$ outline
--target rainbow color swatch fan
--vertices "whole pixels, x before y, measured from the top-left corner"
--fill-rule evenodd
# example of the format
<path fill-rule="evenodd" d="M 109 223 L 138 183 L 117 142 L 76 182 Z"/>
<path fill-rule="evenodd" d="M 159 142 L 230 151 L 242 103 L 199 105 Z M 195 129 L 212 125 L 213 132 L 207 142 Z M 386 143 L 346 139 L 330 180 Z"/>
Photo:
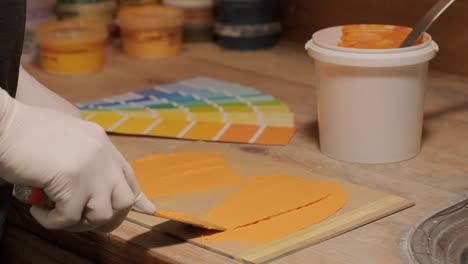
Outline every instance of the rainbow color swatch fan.
<path fill-rule="evenodd" d="M 183 139 L 273 145 L 286 145 L 295 133 L 294 122 L 294 115 L 285 104 L 270 95 L 259 92 L 252 88 L 203 77 L 191 79 L 170 84 L 160 85 L 146 89 L 77 105 L 86 119 L 100 125 L 108 132 L 122 134 L 166 137 Z"/>

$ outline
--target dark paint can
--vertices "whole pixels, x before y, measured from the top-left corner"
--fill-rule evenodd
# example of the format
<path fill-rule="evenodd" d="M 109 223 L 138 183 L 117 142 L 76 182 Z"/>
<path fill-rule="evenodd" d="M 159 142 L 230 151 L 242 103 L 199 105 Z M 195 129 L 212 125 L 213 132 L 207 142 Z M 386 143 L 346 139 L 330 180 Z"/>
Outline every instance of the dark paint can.
<path fill-rule="evenodd" d="M 215 0 L 215 14 L 216 18 L 215 31 L 218 44 L 224 48 L 238 50 L 248 50 L 265 49 L 273 47 L 279 39 L 279 35 L 281 30 L 280 17 L 280 0 Z"/>

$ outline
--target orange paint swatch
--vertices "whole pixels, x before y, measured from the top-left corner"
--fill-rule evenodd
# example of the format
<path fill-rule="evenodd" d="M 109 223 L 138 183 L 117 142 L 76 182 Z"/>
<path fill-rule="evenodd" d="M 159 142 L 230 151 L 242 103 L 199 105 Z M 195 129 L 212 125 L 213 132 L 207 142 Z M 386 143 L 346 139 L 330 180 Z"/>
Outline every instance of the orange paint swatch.
<path fill-rule="evenodd" d="M 399 26 L 378 25 L 368 24 L 362 24 L 358 25 L 347 25 L 342 27 L 342 36 L 341 41 L 338 46 L 351 48 L 372 49 L 382 49 L 399 48 L 402 43 L 412 30 L 411 28 Z M 419 45 L 422 41 L 422 37 L 417 43 Z"/>
<path fill-rule="evenodd" d="M 199 122 L 189 131 L 184 135 L 185 140 L 186 139 L 192 139 L 207 140 L 212 140 L 221 130 L 221 129 L 226 125 L 222 123 L 208 122 Z"/>
<path fill-rule="evenodd" d="M 295 129 L 294 128 L 284 127 L 266 127 L 264 131 L 263 132 L 254 143 L 257 144 L 269 144 L 269 142 L 275 142 L 278 144 L 282 144 L 287 145 L 294 134 L 295 133 Z"/>
<path fill-rule="evenodd" d="M 244 125 L 232 124 L 226 132 L 220 139 L 220 141 L 233 142 L 249 142 L 249 141 L 255 134 L 258 130 L 259 128 L 258 126 Z"/>
<path fill-rule="evenodd" d="M 200 238 L 203 240 L 210 243 L 230 242 L 237 241 L 248 242 L 258 244 L 263 244 L 287 237 L 303 229 L 318 223 L 332 216 L 345 205 L 349 198 L 349 193 L 338 184 L 332 182 L 322 183 L 322 187 L 328 191 L 330 195 L 319 201 L 293 211 L 250 225 L 236 229 L 217 233 Z M 295 192 L 295 190 L 285 190 L 282 199 L 287 199 L 287 197 Z M 277 198 L 270 203 L 273 205 Z M 257 208 L 260 210 L 263 208 Z"/>
<path fill-rule="evenodd" d="M 327 182 L 308 180 L 298 177 L 276 174 L 270 175 L 251 177 L 242 183 L 240 190 L 228 198 L 217 207 L 211 210 L 203 219 L 207 221 L 227 228 L 232 229 L 258 222 L 272 217 L 277 216 L 318 201 L 326 197 L 330 194 L 327 188 Z"/>
<path fill-rule="evenodd" d="M 175 153 L 173 154 L 164 154 L 147 156 L 140 160 L 133 161 L 131 164 L 134 170 L 137 179 L 143 192 L 150 198 L 160 197 L 166 195 L 194 192 L 204 192 L 238 184 L 240 180 L 230 168 L 219 154 L 215 153 Z"/>

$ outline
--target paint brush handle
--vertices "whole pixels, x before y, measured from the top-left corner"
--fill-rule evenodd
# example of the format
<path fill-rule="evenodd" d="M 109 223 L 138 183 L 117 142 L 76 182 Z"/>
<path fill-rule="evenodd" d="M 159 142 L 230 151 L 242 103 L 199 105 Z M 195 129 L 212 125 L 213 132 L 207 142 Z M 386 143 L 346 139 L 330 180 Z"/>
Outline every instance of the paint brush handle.
<path fill-rule="evenodd" d="M 15 185 L 14 188 L 13 194 L 15 198 L 16 198 L 20 201 L 26 204 L 37 206 L 42 208 L 49 209 L 54 208 L 54 202 L 49 199 L 47 195 L 42 189 L 38 188 L 31 187 L 23 185 Z"/>

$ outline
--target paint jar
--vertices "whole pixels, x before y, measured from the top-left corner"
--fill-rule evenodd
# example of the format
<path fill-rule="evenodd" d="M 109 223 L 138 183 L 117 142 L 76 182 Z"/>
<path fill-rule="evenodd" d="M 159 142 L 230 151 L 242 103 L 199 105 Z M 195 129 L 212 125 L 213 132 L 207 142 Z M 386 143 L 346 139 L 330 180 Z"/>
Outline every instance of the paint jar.
<path fill-rule="evenodd" d="M 36 29 L 39 25 L 43 23 L 48 22 L 55 20 L 55 15 L 53 11 L 55 3 L 55 0 L 28 0 L 27 2 L 26 19 L 25 32 L 23 48 L 23 55 L 32 55 L 36 49 L 37 45 L 35 34 Z"/>
<path fill-rule="evenodd" d="M 182 33 L 183 11 L 177 8 L 155 5 L 147 5 L 149 6 L 132 7 L 124 8 L 119 11 L 117 22 L 120 27 L 121 31 L 122 44 L 124 52 L 129 56 L 150 58 L 151 57 L 163 57 L 178 54 L 182 46 Z"/>
<path fill-rule="evenodd" d="M 215 14 L 216 18 L 215 29 L 218 44 L 224 48 L 238 50 L 250 50 L 271 48 L 277 43 L 281 29 L 279 17 L 280 0 L 217 0 L 215 3 Z"/>
<path fill-rule="evenodd" d="M 102 68 L 104 61 L 104 44 L 107 36 L 107 32 L 104 24 L 83 20 L 72 20 L 74 21 L 53 22 L 47 23 L 40 26 L 37 31 L 37 37 L 40 48 L 40 65 L 45 71 L 57 73 L 85 73 L 98 71 Z"/>
<path fill-rule="evenodd" d="M 108 34 L 111 38 L 115 38 L 118 34 L 116 26 L 114 22 L 115 15 L 117 7 L 115 1 L 111 0 L 58 0 L 56 8 L 56 15 L 59 20 L 77 19 L 81 19 L 92 20 L 102 22 L 106 24 L 108 30 Z"/>
<path fill-rule="evenodd" d="M 213 4 L 213 0 L 162 0 L 164 5 L 176 7 L 180 8 L 184 10 L 184 25 L 183 36 L 184 42 L 198 42 L 213 41 L 213 23 L 214 19 Z"/>
<path fill-rule="evenodd" d="M 115 1 L 111 0 L 58 0 L 56 7 L 56 14 L 58 19 L 75 18 L 77 17 L 86 19 L 87 18 L 98 18 L 105 19 L 109 21 L 113 20 L 115 15 L 116 7 Z"/>
<path fill-rule="evenodd" d="M 373 164 L 397 162 L 409 159 L 417 155 L 420 151 L 423 122 L 423 110 L 426 78 L 428 71 L 428 63 L 437 53 L 438 47 L 429 34 L 424 35 L 422 43 L 408 48 L 373 49 L 362 49 L 341 47 L 337 46 L 343 36 L 342 27 L 333 27 L 316 32 L 306 46 L 309 55 L 315 59 L 315 84 L 317 88 L 317 98 L 320 147 L 322 153 L 335 159 L 349 162 Z"/>

